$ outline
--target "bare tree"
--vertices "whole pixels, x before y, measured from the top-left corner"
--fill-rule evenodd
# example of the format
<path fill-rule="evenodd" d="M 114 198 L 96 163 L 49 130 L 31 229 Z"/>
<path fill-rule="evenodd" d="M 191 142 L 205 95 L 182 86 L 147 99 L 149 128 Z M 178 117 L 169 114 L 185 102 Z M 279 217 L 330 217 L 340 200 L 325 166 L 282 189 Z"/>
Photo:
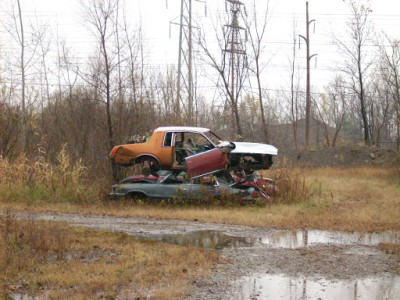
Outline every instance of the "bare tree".
<path fill-rule="evenodd" d="M 393 104 L 391 92 L 387 82 L 381 80 L 382 77 L 376 74 L 371 87 L 371 98 L 376 99 L 375 101 L 370 101 L 369 104 L 370 128 L 371 140 L 377 147 L 381 146 L 382 137 L 384 136 L 384 129 L 387 128 L 393 112 Z"/>
<path fill-rule="evenodd" d="M 395 112 L 396 116 L 397 138 L 396 140 L 397 150 L 400 150 L 400 40 L 396 39 L 392 39 L 386 35 L 384 35 L 384 40 L 379 43 L 380 61 L 381 76 L 386 85 L 390 92 L 391 98 L 393 102 L 393 108 Z M 390 47 L 385 47 L 385 42 L 389 43 Z"/>
<path fill-rule="evenodd" d="M 48 60 L 47 56 L 50 50 L 50 45 L 52 41 L 52 37 L 49 28 L 46 24 L 40 24 L 36 14 L 36 21 L 35 28 L 32 28 L 33 38 L 37 41 L 38 45 L 38 53 L 37 53 L 40 57 L 40 66 L 39 70 L 40 77 L 44 79 L 44 92 L 46 100 L 50 102 L 50 90 L 49 77 L 48 66 L 47 62 Z M 43 107 L 43 101 L 42 102 L 42 109 Z"/>
<path fill-rule="evenodd" d="M 245 25 L 247 30 L 250 45 L 251 53 L 249 61 L 248 67 L 251 73 L 256 78 L 258 95 L 259 107 L 260 107 L 262 124 L 265 142 L 269 143 L 269 136 L 263 101 L 264 99 L 263 95 L 262 74 L 266 67 L 265 58 L 264 60 L 262 56 L 264 49 L 263 43 L 266 31 L 267 24 L 268 20 L 269 8 L 269 1 L 267 1 L 267 6 L 265 11 L 263 11 L 262 16 L 260 20 L 259 19 L 258 11 L 256 5 L 256 1 L 254 0 L 252 4 L 252 8 L 250 14 L 251 18 L 244 18 Z"/>
<path fill-rule="evenodd" d="M 18 108 L 12 105 L 12 100 L 15 96 L 15 84 L 11 81 L 7 86 L 4 84 L 1 85 L 0 102 L 0 157 L 9 157 L 13 155 L 16 151 L 18 143 L 18 132 L 20 128 L 21 123 Z M 5 79 L 1 77 L 2 81 Z"/>
<path fill-rule="evenodd" d="M 297 37 L 298 35 L 296 30 L 297 26 L 295 21 L 293 21 L 293 45 L 291 54 L 293 55 L 289 58 L 290 68 L 290 117 L 292 125 L 295 149 L 298 149 L 298 139 L 297 128 L 299 116 L 299 84 L 297 60 Z"/>
<path fill-rule="evenodd" d="M 21 134 L 20 143 L 22 152 L 25 152 L 28 144 L 28 122 L 29 96 L 27 83 L 28 71 L 36 62 L 36 58 L 38 42 L 34 35 L 28 30 L 26 30 L 22 8 L 21 1 L 10 1 L 10 9 L 7 10 L 7 17 L 0 20 L 3 27 L 11 39 L 9 43 L 12 46 L 14 42 L 19 49 L 19 54 L 11 52 L 9 57 L 5 58 L 6 62 L 9 66 L 18 70 L 19 71 L 21 91 L 19 100 L 20 106 L 20 130 Z"/>
<path fill-rule="evenodd" d="M 343 126 L 345 120 L 347 105 L 345 84 L 343 79 L 341 76 L 337 76 L 332 83 L 325 88 L 326 92 L 318 101 L 314 104 L 317 110 L 318 114 L 323 126 L 324 132 L 323 132 L 327 146 L 335 147 L 340 132 Z"/>
<path fill-rule="evenodd" d="M 94 36 L 98 39 L 100 51 L 101 63 L 101 78 L 99 78 L 102 86 L 101 90 L 105 93 L 106 114 L 108 137 L 108 142 L 111 150 L 114 146 L 114 135 L 111 108 L 111 89 L 112 91 L 111 80 L 112 72 L 116 66 L 113 62 L 115 54 L 110 49 L 110 44 L 113 42 L 112 37 L 115 33 L 115 25 L 113 24 L 118 6 L 117 7 L 118 0 L 82 0 L 81 2 L 82 10 L 86 21 L 90 25 L 88 26 Z"/>
<path fill-rule="evenodd" d="M 368 122 L 368 116 L 365 92 L 365 82 L 368 76 L 368 70 L 372 64 L 372 60 L 367 50 L 368 42 L 371 42 L 373 32 L 373 28 L 369 20 L 370 13 L 372 12 L 369 6 L 369 2 L 361 3 L 359 1 L 351 0 L 346 0 L 352 17 L 348 23 L 347 21 L 348 29 L 347 33 L 350 38 L 350 42 L 346 43 L 344 39 L 335 36 L 334 39 L 345 59 L 343 71 L 351 81 L 351 89 L 357 94 L 360 104 L 361 116 L 363 125 L 364 137 L 364 141 L 366 145 L 371 145 L 370 130 Z"/>
<path fill-rule="evenodd" d="M 17 0 L 18 7 L 19 27 L 19 31 L 17 30 L 18 39 L 20 44 L 21 50 L 21 58 L 20 62 L 21 74 L 21 94 L 22 116 L 22 122 L 21 126 L 22 136 L 22 152 L 25 152 L 26 146 L 26 114 L 25 91 L 25 49 L 26 45 L 25 44 L 24 27 L 23 23 L 21 7 L 20 0 Z"/>
<path fill-rule="evenodd" d="M 247 78 L 247 56 L 243 53 L 235 55 L 236 59 L 234 61 L 231 56 L 232 50 L 230 45 L 231 33 L 228 27 L 222 26 L 222 31 L 218 30 L 216 25 L 214 25 L 214 30 L 219 49 L 217 50 L 219 55 L 214 53 L 208 45 L 204 29 L 197 37 L 197 42 L 201 49 L 205 55 L 205 62 L 213 68 L 217 72 L 219 79 L 217 85 L 221 90 L 223 95 L 225 96 L 231 109 L 232 118 L 231 118 L 235 134 L 240 140 L 243 134 L 240 120 L 239 107 L 239 101 L 241 93 L 243 89 L 244 83 Z M 221 25 L 221 20 L 216 21 Z M 222 86 L 218 84 L 219 82 Z"/>

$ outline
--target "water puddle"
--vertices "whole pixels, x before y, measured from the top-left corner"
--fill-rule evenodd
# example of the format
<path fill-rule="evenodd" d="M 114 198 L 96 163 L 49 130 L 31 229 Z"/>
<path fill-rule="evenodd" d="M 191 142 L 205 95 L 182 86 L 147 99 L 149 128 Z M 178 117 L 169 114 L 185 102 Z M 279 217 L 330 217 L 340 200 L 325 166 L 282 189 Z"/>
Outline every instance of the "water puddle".
<path fill-rule="evenodd" d="M 345 299 L 370 300 L 375 299 L 395 300 L 400 299 L 400 277 L 374 277 L 362 279 L 346 280 L 309 279 L 308 278 L 290 277 L 283 275 L 267 275 L 269 274 L 245 278 L 236 297 L 237 300 L 252 299 L 319 299 L 330 300 Z"/>
<path fill-rule="evenodd" d="M 389 231 L 378 233 L 371 233 L 349 232 L 314 230 L 275 230 L 251 228 L 246 227 L 178 221 L 174 222 L 155 220 L 151 220 L 136 218 L 120 218 L 91 216 L 67 215 L 58 214 L 56 215 L 40 215 L 36 218 L 43 220 L 62 221 L 72 223 L 78 226 L 121 232 L 143 239 L 149 239 L 182 245 L 216 249 L 227 248 L 251 247 L 256 246 L 274 248 L 293 249 L 311 246 L 318 244 L 327 245 L 361 245 L 372 246 L 382 243 L 400 243 L 400 231 Z"/>
<path fill-rule="evenodd" d="M 400 232 L 393 231 L 389 231 L 378 233 L 343 232 L 335 231 L 307 230 L 293 230 L 291 231 L 278 231 L 270 235 L 260 238 L 260 243 L 275 248 L 281 248 L 292 249 L 310 246 L 317 244 L 334 245 L 368 245 L 372 246 L 381 243 L 400 243 Z"/>
<path fill-rule="evenodd" d="M 177 234 L 163 234 L 146 236 L 141 238 L 154 240 L 176 244 L 180 245 L 214 249 L 231 248 L 250 247 L 258 245 L 273 248 L 295 249 L 319 244 L 330 245 L 376 245 L 380 243 L 400 243 L 400 233 L 391 231 L 380 233 L 365 233 L 355 232 L 351 233 L 345 232 L 337 232 L 314 230 L 273 231 L 260 237 L 246 237 L 229 235 L 221 231 L 208 230 L 202 231 L 194 231 Z"/>
<path fill-rule="evenodd" d="M 201 248 L 215 249 L 230 248 L 248 247 L 254 245 L 254 239 L 242 237 L 229 236 L 224 233 L 220 231 L 206 230 L 208 231 L 195 231 L 182 234 L 156 235 L 149 236 L 150 239 L 165 242 L 176 244 L 184 246 L 191 246 Z"/>

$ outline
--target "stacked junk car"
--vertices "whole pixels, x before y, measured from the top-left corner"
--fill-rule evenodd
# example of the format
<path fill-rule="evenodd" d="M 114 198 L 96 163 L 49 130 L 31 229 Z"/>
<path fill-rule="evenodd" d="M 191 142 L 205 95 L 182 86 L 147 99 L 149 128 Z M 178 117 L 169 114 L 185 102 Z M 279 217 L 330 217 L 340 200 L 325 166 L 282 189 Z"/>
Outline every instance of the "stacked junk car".
<path fill-rule="evenodd" d="M 111 197 L 127 197 L 145 199 L 171 199 L 178 196 L 185 198 L 198 198 L 207 195 L 218 198 L 225 194 L 245 202 L 250 202 L 261 197 L 268 200 L 277 191 L 273 180 L 259 177 L 257 170 L 265 170 L 270 168 L 273 163 L 273 157 L 278 154 L 277 148 L 271 145 L 258 143 L 224 141 L 217 135 L 207 128 L 195 127 L 160 127 L 155 129 L 150 138 L 142 142 L 133 142 L 123 145 L 115 146 L 110 153 L 110 159 L 113 164 L 121 166 L 139 166 L 140 174 L 128 177 L 113 186 L 113 190 L 110 194 Z"/>

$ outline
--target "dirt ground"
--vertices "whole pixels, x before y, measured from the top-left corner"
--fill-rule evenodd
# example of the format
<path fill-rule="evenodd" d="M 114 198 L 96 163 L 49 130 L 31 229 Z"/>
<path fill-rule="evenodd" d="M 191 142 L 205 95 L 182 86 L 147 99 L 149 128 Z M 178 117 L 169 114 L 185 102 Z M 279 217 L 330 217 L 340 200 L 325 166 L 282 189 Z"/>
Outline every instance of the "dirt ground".
<path fill-rule="evenodd" d="M 378 245 L 382 242 L 400 242 L 400 232 L 395 231 L 384 234 L 348 233 L 321 231 L 289 231 L 223 224 L 152 219 L 70 214 L 41 213 L 30 215 L 19 212 L 18 216 L 22 218 L 32 217 L 37 220 L 47 220 L 67 222 L 72 225 L 121 232 L 141 238 L 149 238 L 164 241 L 181 242 L 185 245 L 194 245 L 213 248 L 221 254 L 224 262 L 216 266 L 210 278 L 203 280 L 196 280 L 192 282 L 193 286 L 188 299 L 250 299 L 270 299 L 262 294 L 262 285 L 252 286 L 249 294 L 243 294 L 243 290 L 250 287 L 245 282 L 257 274 L 284 276 L 294 278 L 306 278 L 310 280 L 318 280 L 322 278 L 329 281 L 346 280 L 359 280 L 370 277 L 379 278 L 399 279 L 400 257 L 384 253 Z M 394 299 L 400 294 L 399 287 L 395 288 L 395 293 L 386 299 Z M 179 237 L 175 239 L 170 237 Z M 367 299 L 376 299 L 372 297 Z"/>

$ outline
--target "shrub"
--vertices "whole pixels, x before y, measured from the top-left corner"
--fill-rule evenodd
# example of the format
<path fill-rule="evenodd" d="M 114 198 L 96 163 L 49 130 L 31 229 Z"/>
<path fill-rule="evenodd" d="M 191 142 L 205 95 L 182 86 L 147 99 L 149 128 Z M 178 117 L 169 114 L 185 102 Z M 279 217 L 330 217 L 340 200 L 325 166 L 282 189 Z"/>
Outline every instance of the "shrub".
<path fill-rule="evenodd" d="M 277 195 L 273 198 L 275 198 L 277 202 L 282 203 L 292 204 L 299 203 L 310 200 L 313 194 L 311 188 L 311 184 L 307 183 L 304 175 L 300 171 L 293 168 L 285 163 L 285 166 L 278 169 L 274 170 L 273 174 L 275 182 L 277 186 Z"/>

